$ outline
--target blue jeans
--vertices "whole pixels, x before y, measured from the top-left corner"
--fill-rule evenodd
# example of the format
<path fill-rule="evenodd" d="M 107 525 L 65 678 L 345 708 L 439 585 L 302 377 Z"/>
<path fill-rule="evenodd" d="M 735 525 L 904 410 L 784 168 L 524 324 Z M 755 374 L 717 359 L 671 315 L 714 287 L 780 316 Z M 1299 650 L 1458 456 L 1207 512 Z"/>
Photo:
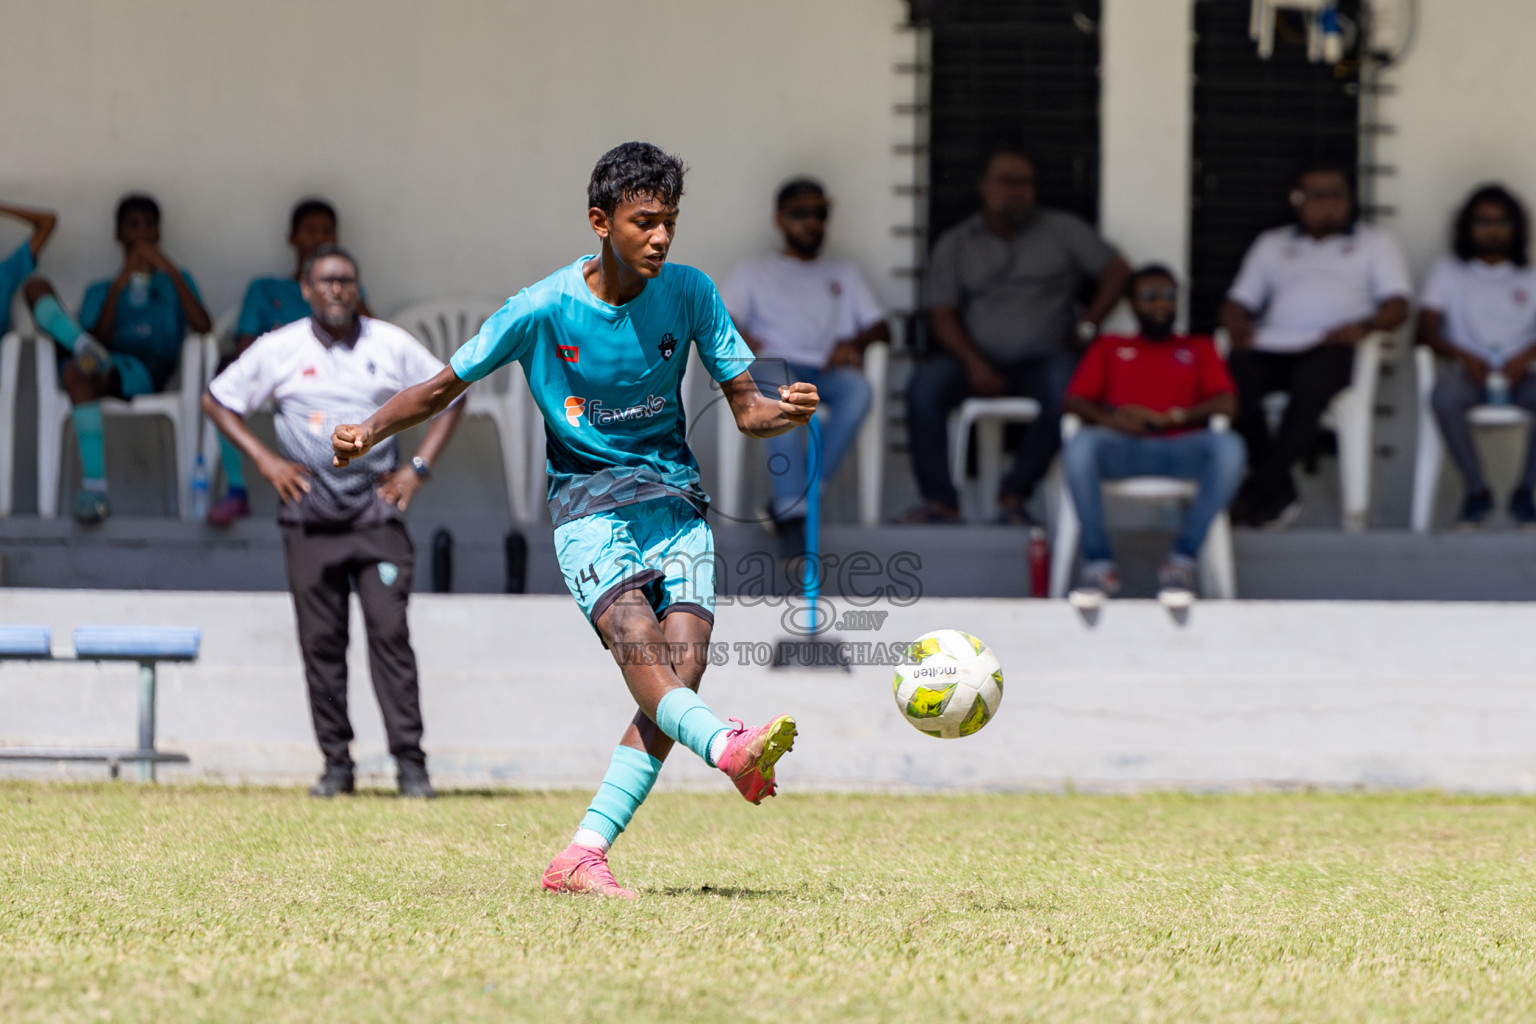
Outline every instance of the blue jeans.
<path fill-rule="evenodd" d="M 1192 559 L 1197 556 L 1212 521 L 1230 502 L 1242 480 L 1247 452 L 1242 438 L 1236 433 L 1201 430 L 1170 437 L 1136 437 L 1105 427 L 1083 427 L 1066 445 L 1063 452 L 1063 467 L 1081 525 L 1081 552 L 1086 561 L 1111 560 L 1113 555 L 1105 523 L 1100 481 L 1140 476 L 1163 476 L 1197 481 L 1198 491 L 1186 512 L 1172 551 Z"/>
<path fill-rule="evenodd" d="M 811 454 L 811 461 L 818 465 L 820 479 L 824 484 L 832 478 L 855 438 L 872 402 L 872 392 L 861 370 L 845 367 L 827 370 L 807 365 L 789 363 L 789 380 L 811 383 L 816 386 L 827 413 L 821 424 L 820 451 Z M 791 519 L 804 516 L 807 487 L 807 430 L 795 429 L 767 440 L 769 452 L 768 466 L 772 480 L 774 516 Z"/>

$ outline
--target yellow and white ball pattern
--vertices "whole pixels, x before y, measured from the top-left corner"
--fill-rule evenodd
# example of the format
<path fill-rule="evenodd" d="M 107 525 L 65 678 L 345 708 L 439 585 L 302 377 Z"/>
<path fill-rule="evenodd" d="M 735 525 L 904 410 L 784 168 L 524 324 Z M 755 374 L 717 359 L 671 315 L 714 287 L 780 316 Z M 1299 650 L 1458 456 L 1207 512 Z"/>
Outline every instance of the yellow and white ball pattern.
<path fill-rule="evenodd" d="M 998 658 L 982 640 L 962 631 L 944 628 L 921 636 L 908 647 L 908 663 L 898 667 L 893 680 L 894 699 L 904 718 L 915 728 L 928 735 L 941 738 L 955 738 L 971 735 L 986 725 L 996 713 L 1003 694 L 1003 678 Z"/>

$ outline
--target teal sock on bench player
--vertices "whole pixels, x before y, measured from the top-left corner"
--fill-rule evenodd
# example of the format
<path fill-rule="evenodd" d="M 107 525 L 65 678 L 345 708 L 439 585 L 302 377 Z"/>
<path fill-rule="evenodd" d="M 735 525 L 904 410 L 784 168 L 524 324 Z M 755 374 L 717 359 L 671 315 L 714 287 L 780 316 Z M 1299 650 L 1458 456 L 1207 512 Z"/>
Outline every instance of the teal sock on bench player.
<path fill-rule="evenodd" d="M 60 345 L 73 352 L 74 345 L 83 332 L 82 328 L 62 308 L 52 294 L 41 297 L 36 303 L 33 312 L 34 318 L 39 326 Z"/>
<path fill-rule="evenodd" d="M 83 484 L 86 489 L 106 490 L 104 454 L 103 419 L 99 402 L 89 402 L 73 406 L 71 413 L 81 460 Z"/>
<path fill-rule="evenodd" d="M 664 734 L 691 750 L 712 767 L 717 767 L 716 759 L 719 749 L 713 749 L 713 741 L 729 731 L 729 727 L 718 719 L 694 691 L 685 686 L 680 686 L 665 694 L 658 704 L 654 720 Z"/>
<path fill-rule="evenodd" d="M 231 497 L 242 496 L 246 494 L 243 476 L 243 465 L 239 451 L 228 438 L 220 434 L 220 444 L 221 462 L 226 480 L 228 493 Z"/>
<path fill-rule="evenodd" d="M 595 846 L 606 850 L 626 828 L 654 785 L 663 763 L 641 750 L 621 745 L 615 749 L 609 768 L 580 825 L 575 840 L 578 845 Z M 594 841 L 599 836 L 602 844 Z"/>

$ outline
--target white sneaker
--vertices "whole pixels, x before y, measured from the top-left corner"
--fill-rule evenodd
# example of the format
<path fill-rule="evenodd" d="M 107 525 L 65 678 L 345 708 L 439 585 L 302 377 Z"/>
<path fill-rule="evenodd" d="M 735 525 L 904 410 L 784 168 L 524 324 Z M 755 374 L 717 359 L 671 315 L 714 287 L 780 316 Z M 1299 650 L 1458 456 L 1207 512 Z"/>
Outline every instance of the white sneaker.
<path fill-rule="evenodd" d="M 1079 611 L 1090 611 L 1098 609 L 1109 599 L 1117 595 L 1121 586 L 1116 565 L 1111 561 L 1096 561 L 1085 564 L 1081 574 L 1079 585 L 1068 594 L 1068 602 Z"/>
<path fill-rule="evenodd" d="M 1167 608 L 1174 611 L 1187 609 L 1193 604 L 1196 596 L 1195 573 L 1195 564 L 1187 558 L 1175 555 L 1169 558 L 1158 571 L 1158 601 Z"/>

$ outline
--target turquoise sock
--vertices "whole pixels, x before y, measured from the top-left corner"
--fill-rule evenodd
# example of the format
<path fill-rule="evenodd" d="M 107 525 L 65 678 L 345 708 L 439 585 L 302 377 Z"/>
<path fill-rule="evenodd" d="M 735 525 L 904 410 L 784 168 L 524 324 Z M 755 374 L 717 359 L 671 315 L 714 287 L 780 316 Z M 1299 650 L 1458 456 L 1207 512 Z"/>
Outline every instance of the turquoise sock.
<path fill-rule="evenodd" d="M 75 342 L 83 332 L 82 328 L 64 311 L 53 295 L 45 295 L 36 302 L 33 312 L 34 317 L 38 325 L 60 345 L 72 351 Z"/>
<path fill-rule="evenodd" d="M 579 827 L 598 833 L 611 845 L 626 827 L 651 790 L 661 770 L 662 762 L 639 750 L 621 745 L 615 749 L 609 768 Z"/>
<path fill-rule="evenodd" d="M 654 720 L 663 733 L 690 749 L 712 767 L 716 766 L 709 756 L 711 742 L 720 732 L 728 730 L 728 726 L 717 718 L 695 692 L 685 686 L 680 686 L 666 693 L 658 704 Z"/>
<path fill-rule="evenodd" d="M 233 496 L 244 496 L 246 492 L 243 477 L 243 465 L 240 452 L 227 437 L 220 434 L 220 442 L 221 464 L 226 478 L 228 495 Z"/>
<path fill-rule="evenodd" d="M 83 478 L 88 481 L 105 481 L 103 425 L 101 409 L 97 401 L 72 406 L 72 418 L 80 453 Z"/>

